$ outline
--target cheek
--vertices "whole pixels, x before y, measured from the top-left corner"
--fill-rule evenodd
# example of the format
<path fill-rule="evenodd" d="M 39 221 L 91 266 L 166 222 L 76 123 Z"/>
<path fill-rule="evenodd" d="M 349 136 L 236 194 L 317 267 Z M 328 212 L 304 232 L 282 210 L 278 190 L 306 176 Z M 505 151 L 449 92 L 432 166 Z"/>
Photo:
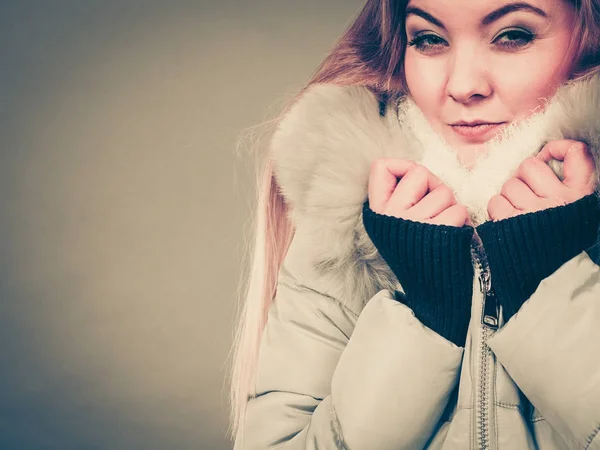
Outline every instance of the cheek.
<path fill-rule="evenodd" d="M 515 115 L 524 115 L 544 104 L 543 99 L 551 97 L 559 86 L 568 79 L 574 54 L 567 52 L 570 33 L 566 30 L 551 38 L 539 41 L 535 48 L 528 52 L 523 53 L 511 59 L 509 64 L 512 70 L 506 70 L 507 61 L 500 58 L 494 60 L 493 64 L 496 83 L 504 102 Z"/>
<path fill-rule="evenodd" d="M 561 53 L 556 51 L 554 55 L 550 52 L 536 55 L 518 62 L 514 61 L 511 65 L 512 70 L 506 70 L 506 65 L 496 69 L 496 84 L 504 104 L 512 111 L 515 116 L 522 116 L 527 115 L 537 108 L 543 106 L 545 98 L 551 97 L 557 87 L 567 79 L 569 72 L 560 67 L 562 60 L 555 55 Z"/>
<path fill-rule="evenodd" d="M 444 100 L 444 71 L 440 64 L 440 61 L 433 58 L 422 57 L 412 54 L 407 51 L 404 68 L 406 81 L 410 95 L 427 116 L 440 109 L 441 105 Z"/>

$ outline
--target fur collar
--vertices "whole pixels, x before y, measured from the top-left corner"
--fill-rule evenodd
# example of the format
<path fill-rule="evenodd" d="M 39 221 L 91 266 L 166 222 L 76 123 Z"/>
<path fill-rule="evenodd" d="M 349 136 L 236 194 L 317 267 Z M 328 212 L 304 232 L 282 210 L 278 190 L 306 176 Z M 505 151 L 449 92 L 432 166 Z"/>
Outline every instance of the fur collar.
<path fill-rule="evenodd" d="M 538 153 L 547 141 L 566 138 L 584 141 L 589 145 L 597 164 L 596 180 L 600 179 L 600 74 L 587 80 L 563 85 L 544 108 L 526 120 L 506 128 L 502 136 L 489 142 L 487 155 L 469 170 L 461 166 L 452 148 L 432 130 L 414 102 L 408 96 L 389 103 L 384 117 L 380 117 L 378 101 L 366 87 L 317 84 L 310 87 L 283 118 L 273 137 L 270 150 L 276 179 L 289 208 L 289 216 L 296 230 L 294 239 L 300 241 L 303 254 L 315 270 L 327 279 L 335 297 L 365 302 L 381 289 L 400 290 L 401 286 L 368 237 L 362 223 L 362 205 L 367 197 L 367 184 L 371 162 L 378 157 L 393 157 L 411 159 L 424 165 L 454 190 L 457 200 L 468 207 L 473 223 L 477 225 L 487 220 L 487 204 L 524 159 Z M 562 163 L 556 162 L 550 166 L 562 180 Z M 600 183 L 596 181 L 596 191 L 600 193 Z"/>

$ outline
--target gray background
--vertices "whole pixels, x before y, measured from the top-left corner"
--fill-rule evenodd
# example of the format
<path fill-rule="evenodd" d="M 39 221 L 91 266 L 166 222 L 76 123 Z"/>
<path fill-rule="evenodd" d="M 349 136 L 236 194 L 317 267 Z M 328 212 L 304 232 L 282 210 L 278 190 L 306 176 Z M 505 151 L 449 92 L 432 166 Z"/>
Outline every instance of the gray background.
<path fill-rule="evenodd" d="M 245 224 L 251 213 L 254 181 L 248 154 L 235 149 L 240 138 L 249 128 L 276 114 L 279 106 L 305 82 L 364 2 L 356 0 L 269 1 L 265 0 L 165 1 L 99 0 L 1 1 L 0 9 L 0 449 L 227 449 L 233 446 L 225 437 L 228 424 L 226 373 L 233 330 Z"/>

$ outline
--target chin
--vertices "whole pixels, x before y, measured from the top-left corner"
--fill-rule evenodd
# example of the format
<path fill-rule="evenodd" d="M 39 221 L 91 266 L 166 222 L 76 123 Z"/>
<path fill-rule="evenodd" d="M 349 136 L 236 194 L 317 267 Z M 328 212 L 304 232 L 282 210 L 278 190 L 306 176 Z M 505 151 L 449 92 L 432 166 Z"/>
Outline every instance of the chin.
<path fill-rule="evenodd" d="M 450 146 L 455 150 L 457 158 L 461 165 L 469 169 L 475 165 L 476 165 L 479 160 L 487 156 L 489 148 L 487 142 L 481 143 L 450 142 Z"/>
<path fill-rule="evenodd" d="M 468 169 L 470 169 L 477 165 L 482 158 L 486 156 L 487 153 L 483 150 L 467 153 L 468 152 L 458 153 L 458 159 L 461 165 Z"/>

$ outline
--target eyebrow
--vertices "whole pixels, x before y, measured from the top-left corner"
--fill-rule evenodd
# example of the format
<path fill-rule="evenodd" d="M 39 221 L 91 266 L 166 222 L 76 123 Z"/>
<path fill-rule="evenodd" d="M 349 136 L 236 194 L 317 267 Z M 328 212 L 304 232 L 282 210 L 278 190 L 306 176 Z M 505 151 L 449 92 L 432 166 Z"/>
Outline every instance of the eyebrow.
<path fill-rule="evenodd" d="M 485 26 L 490 24 L 495 21 L 508 14 L 517 11 L 526 11 L 534 13 L 542 17 L 548 17 L 547 13 L 540 9 L 528 3 L 522 2 L 517 2 L 505 5 L 495 10 L 484 17 L 481 23 Z M 446 30 L 442 22 L 437 19 L 433 16 L 420 8 L 413 6 L 407 6 L 405 12 L 405 16 L 412 14 L 419 16 L 426 20 L 443 29 Z"/>

